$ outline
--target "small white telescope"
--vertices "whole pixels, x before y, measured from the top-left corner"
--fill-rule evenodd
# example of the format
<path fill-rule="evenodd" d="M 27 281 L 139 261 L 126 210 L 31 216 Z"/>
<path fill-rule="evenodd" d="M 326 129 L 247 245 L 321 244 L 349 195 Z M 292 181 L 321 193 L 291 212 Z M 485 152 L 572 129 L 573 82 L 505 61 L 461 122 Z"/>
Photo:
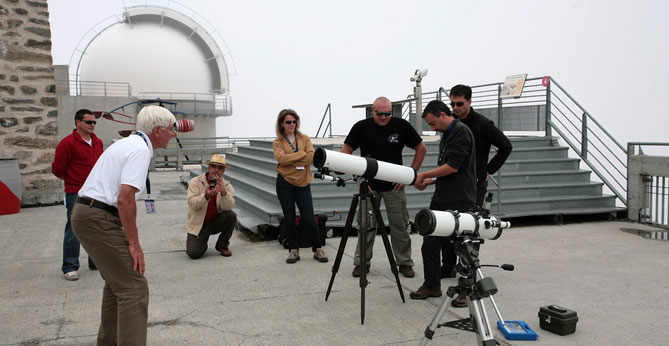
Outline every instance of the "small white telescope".
<path fill-rule="evenodd" d="M 370 158 L 341 153 L 321 148 L 318 148 L 314 154 L 313 163 L 316 168 L 326 167 L 331 171 L 341 172 L 359 176 L 369 180 L 374 179 L 395 183 L 410 185 L 414 183 L 417 175 L 413 168 L 377 160 Z"/>
<path fill-rule="evenodd" d="M 509 222 L 499 220 L 494 217 L 484 218 L 477 214 L 471 213 L 460 213 L 456 211 L 437 211 L 426 209 L 422 209 L 415 216 L 414 226 L 422 236 L 434 236 L 447 237 L 454 234 L 457 236 L 473 236 L 491 240 L 495 240 L 501 236 L 502 230 L 511 226 Z"/>

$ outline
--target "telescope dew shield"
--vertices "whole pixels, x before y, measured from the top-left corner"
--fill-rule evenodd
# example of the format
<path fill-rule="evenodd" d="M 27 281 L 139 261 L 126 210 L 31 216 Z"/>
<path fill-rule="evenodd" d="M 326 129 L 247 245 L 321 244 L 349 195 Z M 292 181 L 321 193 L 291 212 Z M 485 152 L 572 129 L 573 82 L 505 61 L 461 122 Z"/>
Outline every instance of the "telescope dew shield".
<path fill-rule="evenodd" d="M 187 119 L 180 119 L 179 121 L 178 119 L 174 125 L 174 130 L 181 133 L 194 131 L 193 130 L 195 125 L 193 120 Z"/>
<path fill-rule="evenodd" d="M 368 158 L 351 155 L 320 148 L 315 151 L 313 162 L 314 166 L 318 168 L 325 167 L 332 171 L 347 173 L 354 175 L 361 176 L 367 179 L 375 179 L 395 183 L 410 185 L 414 183 L 417 175 L 413 168 Z"/>
<path fill-rule="evenodd" d="M 502 228 L 510 228 L 510 223 L 497 220 L 496 218 L 481 218 L 478 214 L 464 213 L 460 213 L 453 211 L 434 211 L 427 209 L 421 209 L 415 217 L 414 224 L 419 233 L 423 236 L 435 236 L 446 237 L 450 236 L 454 233 L 458 236 L 471 235 L 485 239 L 494 240 L 500 237 L 502 233 Z"/>

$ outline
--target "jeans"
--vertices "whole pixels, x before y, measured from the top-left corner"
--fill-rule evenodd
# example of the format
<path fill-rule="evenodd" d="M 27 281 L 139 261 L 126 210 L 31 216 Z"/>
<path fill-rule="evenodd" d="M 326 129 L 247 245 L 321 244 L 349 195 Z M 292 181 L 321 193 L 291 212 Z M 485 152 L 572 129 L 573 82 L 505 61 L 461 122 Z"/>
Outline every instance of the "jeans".
<path fill-rule="evenodd" d="M 295 186 L 286 181 L 281 175 L 278 175 L 276 181 L 276 188 L 277 196 L 280 202 L 284 217 L 283 221 L 285 229 L 286 238 L 289 246 L 289 250 L 295 249 L 299 249 L 297 231 L 295 225 L 296 214 L 295 209 L 296 203 L 299 210 L 301 218 L 301 222 L 306 222 L 309 230 L 312 236 L 312 252 L 321 247 L 321 242 L 319 229 L 314 217 L 312 196 L 310 186 L 300 187 Z"/>
<path fill-rule="evenodd" d="M 454 267 L 456 259 L 455 251 L 449 237 L 425 236 L 423 242 L 421 249 L 424 267 L 424 273 L 425 279 L 422 287 L 429 289 L 436 289 L 441 287 L 440 282 L 441 277 L 440 256 L 442 246 L 446 247 L 447 259 Z M 451 203 L 443 204 L 432 201 L 428 209 L 441 211 L 450 210 L 455 210 L 461 212 L 470 212 L 473 208 L 472 203 Z"/>
<path fill-rule="evenodd" d="M 80 266 L 78 258 L 80 254 L 80 242 L 74 233 L 71 226 L 71 216 L 77 196 L 77 194 L 67 193 L 65 197 L 65 202 L 67 213 L 67 222 L 64 230 L 63 251 L 62 272 L 66 273 L 78 270 Z M 89 256 L 88 261 L 89 268 L 94 269 L 97 268 Z"/>

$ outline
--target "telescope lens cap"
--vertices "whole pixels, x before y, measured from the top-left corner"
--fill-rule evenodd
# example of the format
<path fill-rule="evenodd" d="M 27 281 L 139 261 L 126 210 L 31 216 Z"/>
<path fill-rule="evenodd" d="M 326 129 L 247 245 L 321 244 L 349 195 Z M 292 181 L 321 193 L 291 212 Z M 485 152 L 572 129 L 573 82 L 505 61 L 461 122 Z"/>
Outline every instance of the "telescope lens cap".
<path fill-rule="evenodd" d="M 414 225 L 418 232 L 423 236 L 433 234 L 435 227 L 435 217 L 433 212 L 428 209 L 421 209 L 416 215 L 414 221 Z"/>

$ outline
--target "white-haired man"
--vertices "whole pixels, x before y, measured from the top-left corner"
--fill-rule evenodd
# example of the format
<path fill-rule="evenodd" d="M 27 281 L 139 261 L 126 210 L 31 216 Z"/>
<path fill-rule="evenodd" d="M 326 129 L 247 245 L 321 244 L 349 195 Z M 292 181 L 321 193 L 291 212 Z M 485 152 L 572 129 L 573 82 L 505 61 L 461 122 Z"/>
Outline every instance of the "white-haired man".
<path fill-rule="evenodd" d="M 145 268 L 144 254 L 139 242 L 136 220 L 137 212 L 136 198 L 144 189 L 148 180 L 148 170 L 154 148 L 165 148 L 172 137 L 176 136 L 174 126 L 176 119 L 170 111 L 158 106 L 147 106 L 138 113 L 135 133 L 114 143 L 100 156 L 79 192 L 72 214 L 71 221 L 74 232 L 87 252 L 93 259 L 105 282 L 103 293 L 101 320 L 98 336 L 98 345 L 146 345 L 149 294 L 147 281 L 144 276 Z"/>

